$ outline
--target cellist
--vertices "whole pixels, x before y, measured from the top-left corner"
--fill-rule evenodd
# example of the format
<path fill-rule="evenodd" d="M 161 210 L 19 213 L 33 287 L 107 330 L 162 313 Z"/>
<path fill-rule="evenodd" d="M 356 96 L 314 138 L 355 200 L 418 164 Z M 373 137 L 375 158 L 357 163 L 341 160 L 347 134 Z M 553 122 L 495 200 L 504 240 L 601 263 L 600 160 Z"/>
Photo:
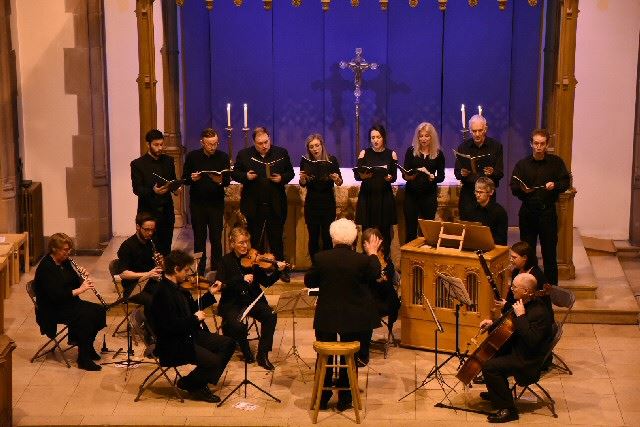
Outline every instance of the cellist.
<path fill-rule="evenodd" d="M 540 298 L 534 297 L 537 285 L 536 279 L 532 274 L 522 273 L 514 277 L 511 288 L 514 296 L 513 313 L 514 332 L 508 343 L 508 349 L 487 360 L 483 366 L 482 371 L 487 388 L 487 392 L 481 392 L 480 397 L 485 400 L 489 400 L 497 411 L 487 417 L 489 423 L 502 423 L 519 419 L 507 377 L 514 376 L 520 383 L 535 380 L 539 375 L 543 361 L 550 347 L 553 336 L 553 316 L 548 309 L 545 302 Z M 493 320 L 485 319 L 480 324 L 481 329 L 491 327 Z"/>
<path fill-rule="evenodd" d="M 250 316 L 262 324 L 258 347 L 257 364 L 267 370 L 273 370 L 274 367 L 267 357 L 272 348 L 273 340 L 277 319 L 262 292 L 260 286 L 269 287 L 280 278 L 280 274 L 286 267 L 286 263 L 280 261 L 276 262 L 277 269 L 270 273 L 257 266 L 253 266 L 246 268 L 242 266 L 242 259 L 248 255 L 251 248 L 249 231 L 241 227 L 234 227 L 230 234 L 230 245 L 232 250 L 222 257 L 218 267 L 217 280 L 223 283 L 219 311 L 223 320 L 222 324 L 223 334 L 236 340 L 247 363 L 253 363 L 255 360 L 247 339 L 248 329 L 246 324 L 241 321 L 242 314 L 256 298 L 256 303 L 249 312 Z"/>

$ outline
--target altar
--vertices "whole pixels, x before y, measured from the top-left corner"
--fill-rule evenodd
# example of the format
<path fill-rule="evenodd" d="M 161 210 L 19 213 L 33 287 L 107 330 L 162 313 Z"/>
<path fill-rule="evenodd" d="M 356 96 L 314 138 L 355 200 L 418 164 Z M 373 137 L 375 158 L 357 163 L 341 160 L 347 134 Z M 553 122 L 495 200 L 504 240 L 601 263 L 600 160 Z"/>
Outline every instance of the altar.
<path fill-rule="evenodd" d="M 284 244 L 286 260 L 294 265 L 296 270 L 305 270 L 309 268 L 311 263 L 308 253 L 308 237 L 306 225 L 304 218 L 304 201 L 306 194 L 306 189 L 298 184 L 299 180 L 299 168 L 295 167 L 295 178 L 286 187 L 288 206 L 288 214 L 284 229 Z M 343 179 L 343 185 L 335 188 L 337 218 L 344 217 L 353 220 L 360 186 L 360 182 L 354 180 L 352 168 L 340 168 Z M 446 168 L 445 173 L 445 180 L 439 186 L 437 219 L 449 221 L 458 216 L 459 181 L 454 176 L 453 168 Z M 229 250 L 228 237 L 232 227 L 241 221 L 240 208 L 240 199 L 241 185 L 233 181 L 230 186 L 226 188 L 225 203 L 223 246 L 225 253 Z M 391 256 L 396 266 L 400 265 L 400 247 L 405 235 L 405 231 L 403 207 L 405 182 L 398 172 L 398 179 L 392 185 L 396 201 L 398 224 L 393 228 L 394 234 L 391 249 Z"/>

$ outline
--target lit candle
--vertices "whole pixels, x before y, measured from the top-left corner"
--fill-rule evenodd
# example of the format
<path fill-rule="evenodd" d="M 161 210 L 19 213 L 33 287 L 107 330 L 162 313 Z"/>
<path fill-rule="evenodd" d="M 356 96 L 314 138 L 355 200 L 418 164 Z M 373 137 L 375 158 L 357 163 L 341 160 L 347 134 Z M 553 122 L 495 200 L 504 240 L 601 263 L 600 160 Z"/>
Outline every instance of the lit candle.
<path fill-rule="evenodd" d="M 481 117 L 482 115 L 482 106 L 480 105 L 478 105 L 478 112 Z"/>
<path fill-rule="evenodd" d="M 243 104 L 244 116 L 244 128 L 248 128 L 248 104 L 244 103 L 246 104 Z"/>
<path fill-rule="evenodd" d="M 229 103 L 227 103 L 227 127 L 231 128 L 231 104 Z"/>
<path fill-rule="evenodd" d="M 466 129 L 466 117 L 465 106 L 463 103 L 461 106 L 461 112 L 462 128 L 465 129 Z"/>

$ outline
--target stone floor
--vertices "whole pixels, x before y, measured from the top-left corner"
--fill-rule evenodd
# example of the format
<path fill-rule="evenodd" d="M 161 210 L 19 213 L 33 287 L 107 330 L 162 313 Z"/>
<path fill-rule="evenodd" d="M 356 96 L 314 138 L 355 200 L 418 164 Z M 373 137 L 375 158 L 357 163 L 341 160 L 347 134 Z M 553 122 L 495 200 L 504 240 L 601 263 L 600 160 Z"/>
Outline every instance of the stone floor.
<path fill-rule="evenodd" d="M 31 356 L 44 341 L 35 322 L 33 307 L 24 290 L 24 284 L 31 277 L 24 275 L 20 286 L 14 288 L 5 303 L 6 333 L 18 344 L 13 356 L 13 421 L 17 425 L 311 425 L 310 399 L 313 371 L 291 357 L 283 359 L 292 345 L 292 318 L 281 318 L 278 323 L 272 360 L 278 364 L 275 372 L 269 373 L 254 365 L 249 368 L 249 378 L 283 401 L 277 404 L 250 387 L 246 396 L 238 392 L 222 407 L 191 401 L 179 402 L 161 380 L 136 403 L 134 399 L 141 381 L 152 369 L 150 364 L 127 370 L 110 366 L 97 373 L 68 368 L 53 357 L 29 363 Z M 552 372 L 541 381 L 556 400 L 558 418 L 553 418 L 548 409 L 532 401 L 528 393 L 518 404 L 521 413 L 520 424 L 551 425 L 640 425 L 640 351 L 640 331 L 637 325 L 567 324 L 557 351 L 573 370 L 573 375 Z M 484 415 L 433 407 L 445 394 L 435 381 L 399 402 L 399 398 L 420 384 L 435 362 L 433 353 L 393 347 L 387 359 L 377 349 L 372 355 L 370 366 L 360 371 L 359 384 L 363 394 L 363 425 L 466 425 L 485 422 Z M 98 288 L 107 300 L 114 300 L 116 296 L 105 268 L 114 250 L 111 245 L 101 258 L 79 257 L 75 260 L 91 271 Z M 455 380 L 456 364 L 452 362 L 444 367 L 444 381 L 456 391 L 449 396 L 455 404 L 464 404 L 476 409 L 486 409 L 477 394 L 485 388 L 477 386 L 465 391 Z M 304 362 L 310 365 L 314 363 L 312 318 L 297 319 L 296 330 L 297 347 Z M 237 354 L 231 361 L 221 384 L 213 391 L 224 397 L 243 379 L 243 365 Z M 353 411 L 337 412 L 333 401 L 329 410 L 320 412 L 318 423 L 322 425 L 352 425 L 355 419 Z M 109 314 L 106 335 L 109 348 L 114 349 L 126 344 L 123 337 L 112 338 L 111 334 L 121 315 L 114 311 Z M 256 404 L 255 410 L 242 410 L 233 406 L 241 402 Z M 142 347 L 136 347 L 136 357 L 142 353 Z M 67 353 L 75 360 L 75 349 Z M 379 329 L 373 337 L 383 338 Z M 112 361 L 108 354 L 103 360 Z"/>

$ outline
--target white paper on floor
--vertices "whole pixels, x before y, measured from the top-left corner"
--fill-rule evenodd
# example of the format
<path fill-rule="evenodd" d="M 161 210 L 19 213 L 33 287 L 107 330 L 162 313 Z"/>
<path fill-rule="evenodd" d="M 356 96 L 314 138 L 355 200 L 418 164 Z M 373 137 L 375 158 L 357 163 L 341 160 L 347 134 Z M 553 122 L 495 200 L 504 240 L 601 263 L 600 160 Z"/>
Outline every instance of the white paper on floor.
<path fill-rule="evenodd" d="M 258 408 L 258 406 L 257 405 L 246 402 L 239 402 L 234 405 L 235 408 L 247 411 L 252 411 Z"/>

